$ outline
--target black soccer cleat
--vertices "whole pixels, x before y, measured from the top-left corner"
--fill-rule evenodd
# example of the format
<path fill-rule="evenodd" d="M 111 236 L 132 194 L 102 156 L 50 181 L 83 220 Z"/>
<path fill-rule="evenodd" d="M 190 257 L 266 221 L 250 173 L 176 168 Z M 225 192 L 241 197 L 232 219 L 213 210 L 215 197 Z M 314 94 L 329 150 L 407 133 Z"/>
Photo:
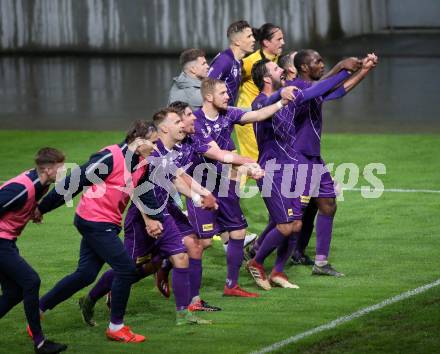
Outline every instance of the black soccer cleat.
<path fill-rule="evenodd" d="M 35 353 L 40 354 L 46 354 L 59 353 L 66 350 L 67 349 L 67 345 L 59 343 L 54 342 L 49 340 L 45 340 L 42 346 L 39 349 L 36 345 L 35 347 L 34 345 Z"/>
<path fill-rule="evenodd" d="M 79 299 L 79 305 L 81 312 L 82 317 L 85 323 L 90 326 L 93 327 L 97 325 L 97 324 L 93 317 L 94 317 L 94 308 L 95 304 L 90 299 L 88 296 L 84 296 Z"/>
<path fill-rule="evenodd" d="M 312 271 L 312 275 L 324 275 L 328 276 L 341 277 L 346 276 L 342 273 L 337 271 L 328 263 L 327 265 L 321 266 L 314 265 Z"/>
<path fill-rule="evenodd" d="M 221 311 L 221 308 L 219 307 L 208 304 L 206 301 L 202 300 L 198 300 L 188 306 L 188 310 L 191 312 L 198 311 L 203 311 L 210 312 Z"/>
<path fill-rule="evenodd" d="M 314 261 L 307 255 L 294 252 L 291 258 L 291 261 L 293 265 L 302 265 L 309 266 L 314 265 Z"/>

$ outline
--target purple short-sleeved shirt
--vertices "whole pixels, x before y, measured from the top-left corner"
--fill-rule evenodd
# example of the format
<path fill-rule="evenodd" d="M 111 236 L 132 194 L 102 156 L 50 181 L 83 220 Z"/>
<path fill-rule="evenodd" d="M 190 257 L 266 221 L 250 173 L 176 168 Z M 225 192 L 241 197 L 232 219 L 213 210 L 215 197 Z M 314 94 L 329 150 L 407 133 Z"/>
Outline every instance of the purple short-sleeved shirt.
<path fill-rule="evenodd" d="M 222 52 L 221 52 L 214 58 L 212 62 L 208 73 L 208 77 L 221 80 L 225 82 L 227 88 L 227 92 L 230 98 L 228 103 L 230 106 L 234 106 L 237 99 L 239 87 L 241 82 L 242 76 L 242 62 L 235 59 L 231 49 L 228 49 Z"/>
<path fill-rule="evenodd" d="M 194 113 L 197 118 L 195 122 L 195 136 L 206 144 L 211 141 L 215 141 L 221 149 L 231 151 L 235 150 L 235 145 L 231 137 L 234 125 L 236 124 L 240 124 L 242 116 L 247 112 L 237 108 L 228 107 L 227 110 L 221 111 L 219 113 L 214 119 L 208 118 L 205 114 L 202 109 L 197 110 Z M 204 161 L 207 162 L 212 163 L 219 168 L 221 163 L 217 161 L 209 160 L 205 158 Z"/>

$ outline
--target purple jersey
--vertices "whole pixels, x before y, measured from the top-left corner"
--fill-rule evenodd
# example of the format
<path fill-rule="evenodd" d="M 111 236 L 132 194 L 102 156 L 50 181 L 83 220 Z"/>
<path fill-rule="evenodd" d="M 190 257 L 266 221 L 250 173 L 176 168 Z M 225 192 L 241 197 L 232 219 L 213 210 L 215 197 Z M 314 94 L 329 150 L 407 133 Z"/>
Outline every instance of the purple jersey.
<path fill-rule="evenodd" d="M 160 208 L 165 207 L 171 194 L 173 197 L 177 192 L 174 187 L 173 183 L 177 170 L 181 167 L 178 160 L 179 152 L 172 150 L 168 150 L 164 145 L 160 139 L 158 139 L 156 145 L 158 150 L 154 150 L 148 158 L 148 179 L 153 185 L 153 191 L 158 204 Z"/>
<path fill-rule="evenodd" d="M 201 155 L 205 154 L 209 149 L 209 145 L 210 140 L 204 138 L 200 135 L 188 134 L 182 141 L 174 146 L 173 151 L 177 152 L 175 159 L 176 163 L 185 170 L 188 174 L 192 174 L 192 172 L 195 166 L 202 161 Z"/>
<path fill-rule="evenodd" d="M 254 130 L 259 151 L 258 163 L 264 168 L 266 162 L 271 159 L 276 158 L 277 162 L 282 163 L 293 163 L 296 159 L 296 152 L 293 146 L 296 131 L 294 121 L 296 105 L 290 104 L 280 110 L 269 119 L 259 122 L 254 122 Z M 252 109 L 257 110 L 263 108 L 267 102 L 267 97 L 264 93 L 260 93 L 252 103 Z"/>
<path fill-rule="evenodd" d="M 229 96 L 229 106 L 234 106 L 237 99 L 239 87 L 241 82 L 242 74 L 242 62 L 235 59 L 233 53 L 231 49 L 224 50 L 226 51 L 221 52 L 214 58 L 212 62 L 208 73 L 208 77 L 221 80 L 225 82 L 227 88 L 227 92 Z"/>
<path fill-rule="evenodd" d="M 327 89 L 319 95 L 315 95 L 309 99 L 303 99 L 301 105 L 297 105 L 295 112 L 295 134 L 294 147 L 296 151 L 308 156 L 321 156 L 320 144 L 322 129 L 322 105 L 323 101 L 341 97 L 346 91 L 340 88 L 333 92 L 333 93 Z M 303 95 L 311 89 L 318 88 L 318 86 L 324 84 L 329 83 L 333 87 L 346 79 L 350 74 L 344 70 L 327 79 L 321 81 L 316 84 L 304 80 L 299 78 L 289 81 L 285 84 L 296 86 L 300 89 L 299 93 Z M 295 104 L 296 99 L 287 105 Z M 339 97 L 332 97 L 337 95 Z"/>
<path fill-rule="evenodd" d="M 235 145 L 231 137 L 234 125 L 236 124 L 240 124 L 242 116 L 247 112 L 240 109 L 228 107 L 227 110 L 221 111 L 219 113 L 214 119 L 208 118 L 205 114 L 202 109 L 197 110 L 194 113 L 197 118 L 195 122 L 195 134 L 197 138 L 206 143 L 213 141 L 215 141 L 221 149 L 231 151 L 235 150 Z M 221 166 L 220 162 L 204 158 L 204 161 L 211 163 L 217 166 L 217 170 L 220 171 Z"/>

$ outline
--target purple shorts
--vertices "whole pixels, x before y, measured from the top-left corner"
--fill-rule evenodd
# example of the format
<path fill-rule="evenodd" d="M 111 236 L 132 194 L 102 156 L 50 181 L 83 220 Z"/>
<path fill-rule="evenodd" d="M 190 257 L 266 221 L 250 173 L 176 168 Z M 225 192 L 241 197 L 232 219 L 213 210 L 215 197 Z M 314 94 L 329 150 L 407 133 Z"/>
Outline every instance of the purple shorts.
<path fill-rule="evenodd" d="M 305 196 L 327 198 L 336 198 L 334 182 L 328 170 L 325 166 L 324 160 L 319 156 L 307 156 L 299 154 L 297 156 L 299 165 L 297 169 L 297 187 L 305 191 L 301 194 Z"/>
<path fill-rule="evenodd" d="M 167 207 L 167 209 L 169 213 L 172 217 L 179 231 L 179 235 L 181 238 L 185 238 L 184 237 L 192 234 L 196 234 L 196 232 L 189 221 L 188 218 L 177 205 L 173 202 L 168 202 Z"/>
<path fill-rule="evenodd" d="M 226 231 L 232 231 L 245 229 L 248 225 L 239 203 L 239 197 L 236 192 L 236 186 L 238 182 L 234 181 L 230 181 L 224 191 L 220 192 L 218 183 L 212 194 L 217 198 L 218 209 L 214 211 L 206 210 L 194 206 L 193 202 L 187 198 L 188 217 L 192 225 L 196 231 L 199 238 L 210 238 L 219 233 Z"/>
<path fill-rule="evenodd" d="M 279 170 L 281 171 L 276 171 L 272 174 L 268 174 L 264 178 L 257 181 L 257 184 L 262 194 L 263 199 L 265 203 L 271 219 L 277 224 L 289 223 L 295 220 L 302 220 L 302 215 L 301 201 L 300 197 L 295 195 L 294 190 L 291 186 L 295 184 L 294 182 L 296 173 L 292 168 L 291 175 L 286 175 L 284 169 Z M 283 179 L 283 173 L 285 173 L 284 180 Z"/>
<path fill-rule="evenodd" d="M 157 239 L 149 236 L 145 229 L 145 223 L 137 207 L 132 204 L 127 214 L 124 225 L 124 245 L 130 257 L 138 264 L 149 257 L 156 256 L 163 258 L 167 258 L 173 255 L 186 252 L 186 248 L 183 244 L 182 239 L 179 235 L 179 231 L 173 219 L 165 208 L 163 213 L 164 217 L 162 224 L 163 226 L 163 234 Z"/>

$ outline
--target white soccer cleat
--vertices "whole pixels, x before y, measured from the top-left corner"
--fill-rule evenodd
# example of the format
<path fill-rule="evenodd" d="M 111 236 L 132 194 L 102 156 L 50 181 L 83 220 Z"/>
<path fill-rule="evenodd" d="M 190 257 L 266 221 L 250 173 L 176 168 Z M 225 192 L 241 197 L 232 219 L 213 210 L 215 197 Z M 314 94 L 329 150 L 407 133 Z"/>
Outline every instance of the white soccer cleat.
<path fill-rule="evenodd" d="M 264 267 L 256 262 L 255 259 L 250 259 L 246 264 L 246 269 L 250 274 L 253 278 L 255 282 L 258 286 L 264 290 L 269 290 L 272 288 L 269 281 L 268 280 L 264 270 Z"/>
<path fill-rule="evenodd" d="M 255 241 L 258 235 L 254 233 L 247 233 L 245 237 L 243 248 L 245 248 L 250 244 Z"/>
<path fill-rule="evenodd" d="M 288 278 L 286 274 L 282 272 L 278 272 L 272 271 L 272 272 L 270 276 L 270 283 L 275 286 L 278 286 L 282 288 L 299 289 L 299 286 L 293 283 L 289 282 Z"/>

